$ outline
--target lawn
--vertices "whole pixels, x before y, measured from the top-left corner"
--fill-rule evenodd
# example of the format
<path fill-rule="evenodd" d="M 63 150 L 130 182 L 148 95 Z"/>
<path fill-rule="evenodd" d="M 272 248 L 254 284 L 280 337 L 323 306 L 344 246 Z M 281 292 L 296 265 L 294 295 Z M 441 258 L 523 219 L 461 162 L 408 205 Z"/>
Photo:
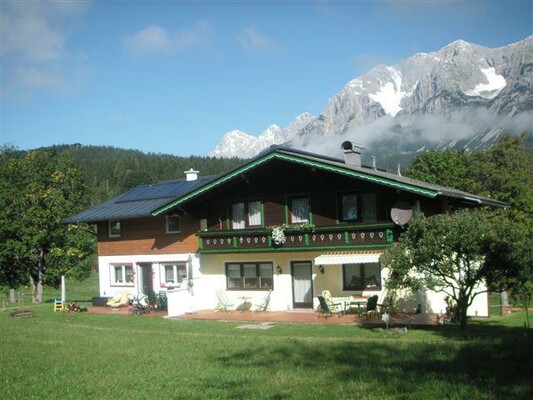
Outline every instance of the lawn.
<path fill-rule="evenodd" d="M 241 323 L 175 320 L 154 317 L 53 313 L 51 304 L 27 307 L 35 312 L 34 318 L 12 318 L 7 311 L 0 314 L 0 399 L 314 399 L 533 399 L 533 336 L 522 329 L 523 317 L 519 312 L 510 316 L 474 321 L 466 335 L 453 326 L 430 329 L 396 330 L 372 329 L 350 326 L 276 324 L 270 330 L 250 330 L 236 329 Z"/>

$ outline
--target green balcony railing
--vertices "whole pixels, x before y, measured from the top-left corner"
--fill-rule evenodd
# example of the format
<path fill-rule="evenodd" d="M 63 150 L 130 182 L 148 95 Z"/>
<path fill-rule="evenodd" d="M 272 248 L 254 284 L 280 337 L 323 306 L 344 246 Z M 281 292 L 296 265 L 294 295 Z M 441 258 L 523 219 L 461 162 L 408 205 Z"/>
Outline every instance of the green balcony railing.
<path fill-rule="evenodd" d="M 299 251 L 308 250 L 343 250 L 361 248 L 385 248 L 390 246 L 397 234 L 396 225 L 389 223 L 380 223 L 376 224 L 342 225 L 318 227 L 305 229 L 288 227 L 283 229 L 284 240 L 274 240 L 271 229 L 208 231 L 198 233 L 200 241 L 200 252 L 204 253 L 243 252 Z"/>

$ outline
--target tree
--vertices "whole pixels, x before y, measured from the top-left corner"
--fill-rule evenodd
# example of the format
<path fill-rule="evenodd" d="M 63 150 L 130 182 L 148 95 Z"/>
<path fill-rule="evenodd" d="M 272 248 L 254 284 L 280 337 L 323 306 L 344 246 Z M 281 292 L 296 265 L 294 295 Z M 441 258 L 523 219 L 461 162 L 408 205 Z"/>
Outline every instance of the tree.
<path fill-rule="evenodd" d="M 383 264 L 390 269 L 387 287 L 392 290 L 402 288 L 414 290 L 428 289 L 438 292 L 444 292 L 455 304 L 457 318 L 462 329 L 467 328 L 467 312 L 475 297 L 482 292 L 475 289 L 488 277 L 488 267 L 493 267 L 497 260 L 490 264 L 486 263 L 486 255 L 494 236 L 489 234 L 493 225 L 486 212 L 478 210 L 463 210 L 452 214 L 441 214 L 426 218 L 421 215 L 411 221 L 404 233 L 400 236 L 399 241 L 384 253 L 382 260 Z"/>
<path fill-rule="evenodd" d="M 2 250 L 0 256 L 2 283 L 7 283 L 11 286 L 20 284 L 24 278 L 31 283 L 33 294 L 32 302 L 42 302 L 43 284 L 46 280 L 53 284 L 57 283 L 57 273 L 70 273 L 86 266 L 85 262 L 90 255 L 94 253 L 94 239 L 85 231 L 69 228 L 61 223 L 62 219 L 80 210 L 85 206 L 86 188 L 80 171 L 69 156 L 59 156 L 53 151 L 35 151 L 27 153 L 21 157 L 3 157 L 0 166 L 1 185 L 0 204 L 0 237 L 2 241 Z M 9 276 L 17 277 L 9 282 Z"/>
<path fill-rule="evenodd" d="M 511 291 L 512 297 L 523 305 L 527 301 L 531 304 L 532 298 L 533 276 L 531 272 L 531 246 L 529 241 L 533 234 L 533 160 L 533 135 L 526 133 L 517 136 L 504 135 L 488 148 L 469 153 L 450 150 L 425 152 L 416 159 L 408 170 L 408 175 L 413 178 L 459 189 L 507 202 L 510 206 L 510 210 L 493 210 L 492 218 L 496 221 L 493 232 L 499 231 L 498 240 L 493 245 L 492 257 L 498 260 L 498 264 L 493 267 L 492 283 L 499 282 L 500 286 L 492 289 L 502 292 L 502 306 L 507 298 L 507 288 Z"/>
<path fill-rule="evenodd" d="M 447 149 L 443 151 L 433 150 L 424 152 L 414 160 L 407 170 L 406 175 L 412 178 L 439 185 L 472 192 L 472 188 L 474 181 L 471 172 L 471 162 L 468 154 L 464 151 L 456 151 L 451 149 Z"/>

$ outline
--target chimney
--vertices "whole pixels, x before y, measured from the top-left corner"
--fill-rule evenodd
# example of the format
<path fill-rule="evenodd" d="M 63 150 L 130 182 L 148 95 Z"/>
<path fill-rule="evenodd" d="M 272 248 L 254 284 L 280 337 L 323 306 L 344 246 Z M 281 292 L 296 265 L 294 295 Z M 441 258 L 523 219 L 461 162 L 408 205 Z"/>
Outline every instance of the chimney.
<path fill-rule="evenodd" d="M 198 179 L 198 175 L 199 171 L 196 171 L 191 168 L 190 170 L 184 172 L 186 176 L 186 181 L 194 181 Z"/>
<path fill-rule="evenodd" d="M 344 152 L 344 156 L 345 164 L 351 166 L 362 167 L 362 151 L 365 149 L 361 146 L 349 141 L 344 141 L 341 146 Z"/>

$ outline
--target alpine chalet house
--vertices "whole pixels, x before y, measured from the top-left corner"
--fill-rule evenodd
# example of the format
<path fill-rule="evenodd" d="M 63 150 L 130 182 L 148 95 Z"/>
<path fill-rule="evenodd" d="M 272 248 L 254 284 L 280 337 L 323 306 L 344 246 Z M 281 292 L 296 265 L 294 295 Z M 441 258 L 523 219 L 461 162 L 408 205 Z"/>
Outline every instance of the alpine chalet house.
<path fill-rule="evenodd" d="M 222 299 L 234 308 L 255 308 L 269 295 L 269 311 L 317 308 L 317 297 L 325 289 L 338 297 L 384 295 L 387 272 L 380 267 L 379 257 L 398 237 L 413 211 L 419 211 L 428 216 L 458 208 L 483 205 L 505 207 L 505 203 L 415 180 L 361 165 L 361 148 L 349 142 L 343 142 L 344 159 L 337 159 L 277 145 L 240 166 L 218 176 L 198 178 L 195 171 L 189 171 L 188 179 L 140 186 L 124 194 L 69 218 L 64 222 L 71 223 L 85 222 L 98 224 L 98 241 L 100 296 L 111 296 L 123 290 L 139 293 L 164 290 L 168 292 L 169 316 L 194 310 L 219 308 Z M 419 303 L 425 312 L 440 312 L 446 308 L 443 294 L 425 292 L 415 298 L 399 300 L 404 309 L 414 311 Z M 487 296 L 478 296 L 468 312 L 480 316 L 488 315 Z"/>

